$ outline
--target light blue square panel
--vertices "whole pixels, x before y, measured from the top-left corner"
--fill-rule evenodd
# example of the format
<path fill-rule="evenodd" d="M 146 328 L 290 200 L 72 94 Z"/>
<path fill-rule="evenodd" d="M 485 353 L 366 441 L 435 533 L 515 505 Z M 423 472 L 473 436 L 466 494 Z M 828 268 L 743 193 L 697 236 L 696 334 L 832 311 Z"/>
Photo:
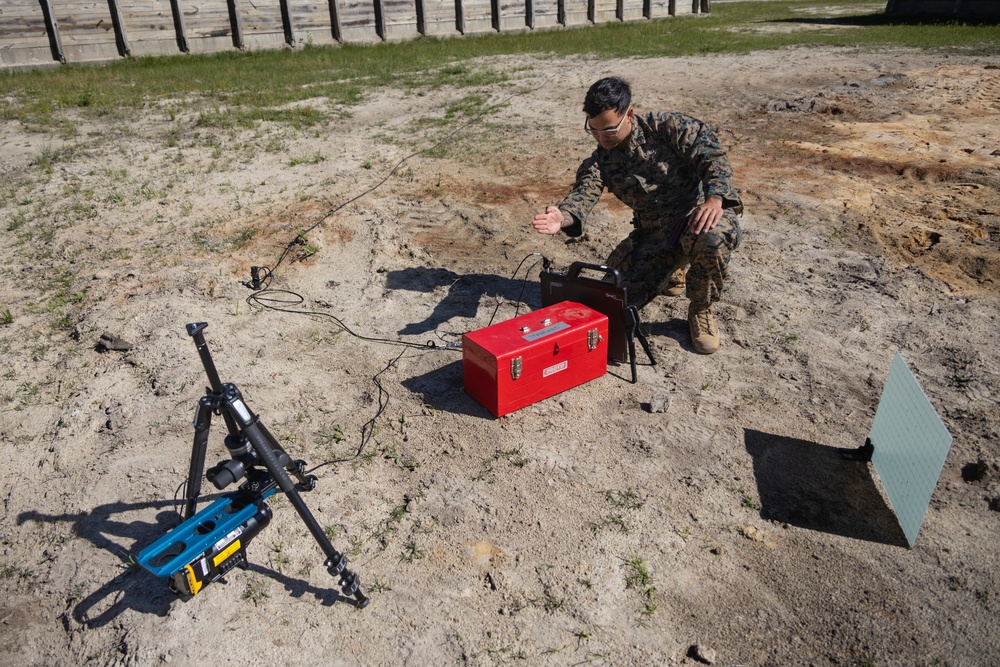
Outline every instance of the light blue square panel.
<path fill-rule="evenodd" d="M 907 540 L 910 546 L 914 544 L 951 445 L 952 437 L 897 350 L 892 363 L 870 434 L 870 441 L 873 446 L 872 461 Z"/>

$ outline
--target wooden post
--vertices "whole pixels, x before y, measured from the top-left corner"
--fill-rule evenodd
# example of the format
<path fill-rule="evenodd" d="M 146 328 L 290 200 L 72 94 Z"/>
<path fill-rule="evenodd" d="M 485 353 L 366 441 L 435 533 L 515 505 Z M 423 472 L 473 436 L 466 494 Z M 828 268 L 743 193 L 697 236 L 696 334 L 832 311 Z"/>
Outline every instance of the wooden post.
<path fill-rule="evenodd" d="M 426 34 L 426 24 L 424 6 L 424 0 L 415 0 L 415 4 L 417 27 L 418 34 L 425 36 Z"/>
<path fill-rule="evenodd" d="M 465 22 L 463 0 L 455 0 L 456 29 L 460 34 L 464 35 L 466 27 Z"/>
<path fill-rule="evenodd" d="M 588 19 L 592 24 L 596 24 L 596 0 L 588 0 Z"/>
<path fill-rule="evenodd" d="M 189 48 L 186 37 L 186 31 L 184 23 L 183 10 L 180 4 L 180 0 L 170 0 L 177 42 L 179 48 L 182 53 L 189 53 Z"/>
<path fill-rule="evenodd" d="M 373 0 L 374 2 L 375 23 L 376 33 L 378 37 L 384 41 L 386 40 L 386 30 L 385 23 L 384 8 L 382 0 Z"/>
<path fill-rule="evenodd" d="M 557 22 L 564 27 L 566 26 L 566 17 L 565 0 L 557 0 Z"/>
<path fill-rule="evenodd" d="M 498 33 L 501 29 L 501 15 L 500 0 L 491 0 L 491 6 L 492 26 Z"/>
<path fill-rule="evenodd" d="M 237 0 L 227 0 L 228 10 L 231 27 L 233 46 L 238 49 L 243 50 L 245 46 L 242 28 L 241 16 L 237 4 Z"/>
<path fill-rule="evenodd" d="M 121 56 L 131 56 L 130 47 L 127 38 L 118 0 L 108 0 L 111 17 L 116 39 L 116 46 Z"/>
<path fill-rule="evenodd" d="M 701 0 L 701 13 L 711 13 L 710 4 L 710 0 Z"/>
<path fill-rule="evenodd" d="M 535 29 L 535 14 L 533 0 L 525 0 L 525 19 L 527 27 L 531 29 Z"/>
<path fill-rule="evenodd" d="M 57 22 L 51 8 L 50 0 L 41 0 L 42 10 L 53 59 L 65 64 L 66 60 L 62 45 Z"/>
<path fill-rule="evenodd" d="M 282 20 L 285 38 L 286 43 L 294 47 L 295 43 L 294 29 L 291 15 L 288 0 L 279 0 Z"/>
<path fill-rule="evenodd" d="M 676 15 L 676 0 L 668 0 L 668 13 L 671 17 Z"/>
<path fill-rule="evenodd" d="M 617 0 L 616 5 L 616 17 L 620 22 L 624 22 L 624 0 Z"/>
<path fill-rule="evenodd" d="M 643 17 L 646 19 L 652 19 L 651 4 L 651 0 L 643 0 Z"/>
<path fill-rule="evenodd" d="M 338 43 L 342 42 L 342 32 L 341 23 L 339 15 L 339 11 L 337 5 L 337 0 L 330 0 L 328 1 L 330 15 L 332 36 Z"/>

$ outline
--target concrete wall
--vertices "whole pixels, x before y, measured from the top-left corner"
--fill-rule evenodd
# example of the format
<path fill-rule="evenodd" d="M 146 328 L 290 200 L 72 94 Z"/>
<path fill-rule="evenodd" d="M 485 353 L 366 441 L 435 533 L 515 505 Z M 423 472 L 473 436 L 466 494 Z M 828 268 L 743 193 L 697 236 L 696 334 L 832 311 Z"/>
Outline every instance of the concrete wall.
<path fill-rule="evenodd" d="M 0 0 L 0 68 L 31 67 L 58 63 L 97 62 L 119 58 L 184 53 L 208 53 L 236 49 L 292 48 L 308 44 L 357 43 L 408 39 L 420 36 L 455 36 L 496 31 L 507 32 L 651 19 L 708 12 L 708 0 Z"/>

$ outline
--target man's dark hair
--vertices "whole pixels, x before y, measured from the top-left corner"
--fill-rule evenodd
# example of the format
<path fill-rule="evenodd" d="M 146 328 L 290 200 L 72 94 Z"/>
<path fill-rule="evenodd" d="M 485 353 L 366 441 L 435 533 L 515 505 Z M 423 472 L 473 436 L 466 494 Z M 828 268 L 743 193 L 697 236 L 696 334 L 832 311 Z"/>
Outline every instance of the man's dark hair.
<path fill-rule="evenodd" d="M 624 114 L 631 104 L 632 95 L 629 84 L 620 77 L 607 77 L 599 80 L 592 85 L 588 91 L 584 100 L 583 111 L 592 118 L 610 109 L 614 109 L 620 114 Z"/>

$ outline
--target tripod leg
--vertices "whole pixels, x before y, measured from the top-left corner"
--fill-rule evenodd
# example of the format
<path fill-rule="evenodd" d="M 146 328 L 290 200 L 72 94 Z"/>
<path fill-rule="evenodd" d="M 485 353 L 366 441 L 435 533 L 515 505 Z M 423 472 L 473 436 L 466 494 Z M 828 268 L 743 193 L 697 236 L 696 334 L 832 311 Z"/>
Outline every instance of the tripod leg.
<path fill-rule="evenodd" d="M 633 332 L 629 330 L 627 340 L 628 350 L 631 372 L 631 381 L 633 384 L 637 383 L 637 375 L 636 352 Z"/>
<path fill-rule="evenodd" d="M 628 352 L 631 370 L 631 381 L 633 384 L 637 383 L 637 368 L 635 346 L 635 336 L 638 329 L 638 312 L 636 306 L 627 306 L 623 312 L 623 321 L 627 340 Z"/>
<path fill-rule="evenodd" d="M 653 355 L 647 339 L 646 337 L 637 327 L 636 334 L 639 339 L 642 346 L 652 366 L 656 366 L 656 361 Z"/>
<path fill-rule="evenodd" d="M 331 575 L 338 577 L 343 595 L 355 597 L 358 608 L 364 608 L 370 601 L 360 589 L 360 579 L 346 568 L 347 559 L 335 549 L 299 494 L 294 484 L 282 466 L 269 441 L 273 439 L 264 427 L 260 425 L 257 416 L 253 414 L 243 401 L 235 387 L 228 385 L 225 397 L 225 407 L 241 426 L 244 434 L 256 453 L 260 461 L 267 469 L 279 487 L 285 494 L 328 559 L 325 564 Z"/>
<path fill-rule="evenodd" d="M 341 588 L 345 596 L 352 596 L 356 599 L 358 608 L 366 607 L 369 601 L 360 589 L 360 581 L 358 577 L 346 569 L 347 559 L 335 549 L 301 497 L 290 478 L 283 468 L 258 427 L 257 423 L 244 426 L 244 432 L 257 453 L 261 461 L 272 475 L 280 488 L 286 495 L 327 557 L 326 566 L 333 576 L 339 576 Z"/>
<path fill-rule="evenodd" d="M 638 338 L 651 364 L 655 366 L 656 362 L 647 339 L 640 326 L 640 318 L 637 307 L 633 305 L 626 308 L 626 325 L 628 329 L 630 340 Z M 631 351 L 634 358 L 634 349 Z"/>
<path fill-rule="evenodd" d="M 206 395 L 199 402 L 194 420 L 194 427 L 195 431 L 190 465 L 186 491 L 186 501 L 184 519 L 190 519 L 196 512 L 197 499 L 200 495 L 202 474 L 203 474 L 214 400 Z"/>

